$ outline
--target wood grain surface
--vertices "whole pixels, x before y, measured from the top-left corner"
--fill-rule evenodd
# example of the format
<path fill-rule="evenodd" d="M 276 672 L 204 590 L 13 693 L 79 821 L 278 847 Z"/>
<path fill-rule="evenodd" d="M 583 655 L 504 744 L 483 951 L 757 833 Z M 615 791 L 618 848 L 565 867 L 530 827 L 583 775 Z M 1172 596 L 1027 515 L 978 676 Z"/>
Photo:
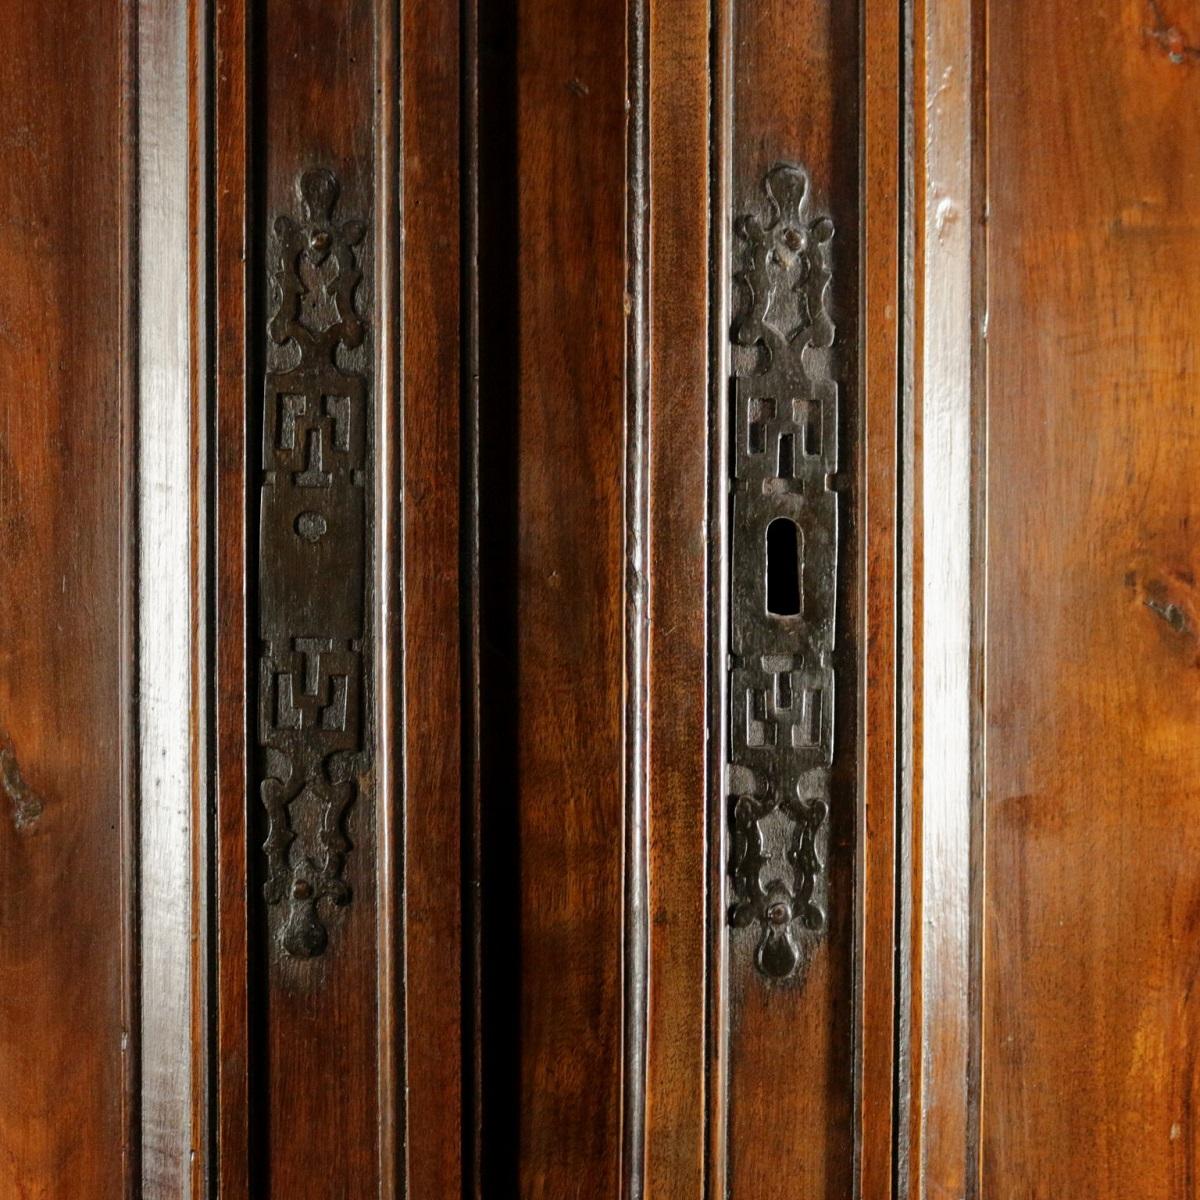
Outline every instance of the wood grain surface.
<path fill-rule="evenodd" d="M 460 637 L 463 595 L 470 584 L 460 562 L 461 523 L 471 511 L 471 497 L 462 493 L 463 317 L 460 187 L 460 19 L 458 6 L 430 0 L 408 0 L 400 6 L 393 71 L 399 72 L 397 163 L 388 158 L 381 141 L 377 208 L 399 180 L 398 206 L 379 227 L 381 247 L 403 243 L 391 312 L 381 307 L 380 337 L 402 352 L 393 394 L 381 393 L 379 409 L 385 421 L 400 401 L 404 424 L 384 433 L 380 445 L 403 451 L 403 470 L 385 475 L 402 511 L 404 541 L 379 557 L 380 578 L 401 581 L 403 677 L 382 673 L 381 690 L 403 694 L 402 727 L 395 730 L 395 747 L 403 737 L 404 806 L 387 805 L 396 864 L 391 877 L 403 880 L 404 997 L 402 1045 L 405 1128 L 391 1135 L 395 1165 L 385 1162 L 382 1178 L 398 1177 L 383 1196 L 460 1196 L 463 1182 L 463 1148 L 473 1140 L 464 1115 L 464 1009 L 473 1006 L 464 989 L 476 981 L 462 969 L 472 895 L 464 841 L 462 751 L 464 707 Z M 376 121 L 388 121 L 388 63 L 382 60 L 376 70 L 384 92 Z M 397 1116 L 385 1105 L 379 1111 L 385 1142 Z M 400 1024 L 393 1013 L 382 1026 Z"/>
<path fill-rule="evenodd" d="M 981 1196 L 1087 1195 L 1180 1200 L 1195 1194 L 1197 1168 L 1194 983 L 1200 898 L 1200 757 L 1196 638 L 1197 481 L 1196 317 L 1200 307 L 1200 148 L 1189 134 L 1197 103 L 1200 11 L 1187 3 L 1099 3 L 1083 12 L 1065 3 L 988 5 L 987 710 Z M 1082 59 L 1065 51 L 1074 38 L 1087 48 Z"/>
<path fill-rule="evenodd" d="M 263 1106 L 252 1157 L 262 1155 L 263 1195 L 279 1198 L 310 1189 L 318 1178 L 333 1200 L 365 1200 L 378 1194 L 379 1121 L 377 976 L 379 967 L 376 785 L 368 776 L 343 820 L 351 846 L 343 873 L 353 894 L 350 903 L 330 917 L 330 947 L 322 956 L 302 961 L 281 952 L 261 894 L 266 869 L 260 847 L 268 832 L 256 781 L 261 777 L 256 746 L 252 764 L 251 957 L 258 976 L 258 1006 L 251 1012 L 252 1036 L 259 1038 L 260 1064 L 255 1079 Z M 372 221 L 375 191 L 373 59 L 375 16 L 369 3 L 322 4 L 312 0 L 282 0 L 250 6 L 253 91 L 249 98 L 253 203 L 250 247 L 252 304 L 248 336 L 251 388 L 247 418 L 251 436 L 251 512 L 256 514 L 260 480 L 257 447 L 262 438 L 261 381 L 266 362 L 268 326 L 276 301 L 267 287 L 270 267 L 268 235 L 277 214 L 299 215 L 297 180 L 303 170 L 320 167 L 333 171 L 342 185 L 334 218 Z M 355 298 L 368 330 L 368 349 L 382 336 L 372 270 L 378 242 L 374 227 L 359 249 L 365 275 Z M 317 589 L 355 586 L 347 581 L 299 579 L 294 586 Z M 250 568 L 252 580 L 258 575 L 257 521 L 255 517 Z M 248 718 L 255 743 L 258 735 L 257 692 Z M 252 671 L 257 675 L 260 648 L 255 635 Z M 378 385 L 372 371 L 368 376 L 372 397 Z M 377 769 L 375 746 L 367 746 Z"/>
<path fill-rule="evenodd" d="M 706 731 L 709 617 L 709 445 L 709 352 L 707 347 L 710 226 L 709 201 L 710 12 L 707 2 L 651 2 L 647 25 L 649 157 L 648 424 L 648 578 L 649 608 L 647 721 L 648 997 L 645 1140 L 645 1194 L 703 1196 L 708 1105 L 706 992 L 709 955 L 706 933 L 710 843 L 704 817 L 709 775 Z"/>
<path fill-rule="evenodd" d="M 510 6 L 482 3 L 481 317 L 485 325 L 480 382 L 484 743 L 481 800 L 485 823 L 484 996 L 488 1109 L 489 1186 L 534 1198 L 617 1196 L 621 1166 L 623 878 L 623 639 L 626 6 L 567 0 L 556 5 L 521 5 L 515 24 Z"/>
<path fill-rule="evenodd" d="M 852 1195 L 855 1157 L 855 977 L 860 806 L 855 668 L 859 641 L 859 524 L 852 498 L 858 485 L 860 407 L 858 341 L 859 318 L 860 74 L 858 6 L 847 3 L 779 3 L 735 4 L 732 19 L 731 164 L 733 215 L 755 211 L 766 171 L 777 161 L 800 163 L 808 170 L 818 211 L 830 214 L 835 227 L 832 300 L 839 352 L 840 413 L 838 490 L 841 516 L 837 625 L 837 704 L 827 866 L 830 896 L 827 929 L 809 967 L 784 984 L 768 983 L 752 966 L 753 935 L 741 931 L 730 934 L 728 1046 L 728 1187 L 731 1194 L 782 1200 L 798 1193 L 831 1198 Z"/>
<path fill-rule="evenodd" d="M 975 303 L 976 239 L 983 200 L 975 191 L 975 158 L 983 142 L 973 106 L 982 65 L 974 50 L 971 5 L 917 1 L 912 10 L 910 89 L 906 118 L 910 191 L 905 212 L 908 262 L 904 474 L 905 593 L 901 606 L 908 677 L 902 683 L 904 763 L 903 863 L 904 939 L 900 955 L 900 1060 L 897 1091 L 902 1119 L 897 1167 L 901 1194 L 930 1197 L 964 1194 L 973 1176 L 971 1046 L 977 1027 L 972 1011 L 974 813 L 978 811 L 978 647 L 983 609 L 979 588 L 984 559 L 980 538 L 978 413 L 982 400 L 974 373 L 981 316 Z"/>
<path fill-rule="evenodd" d="M 132 495 L 136 397 L 128 368 L 134 331 L 133 167 L 127 65 L 135 49 L 125 7 L 104 2 L 74 12 L 60 6 L 9 6 L 5 14 L 7 52 L 0 66 L 7 168 L 0 189 L 8 226 L 0 251 L 6 285 L 0 298 L 0 380 L 5 398 L 0 421 L 0 868 L 0 1192 L 30 1200 L 110 1200 L 133 1195 L 138 1185 L 137 982 L 133 914 L 136 859 L 132 654 L 135 512 Z M 72 80 L 71 88 L 34 81 Z"/>
<path fill-rule="evenodd" d="M 901 576 L 901 469 L 902 289 L 905 272 L 902 215 L 903 13 L 891 0 L 880 0 L 862 8 L 866 37 L 862 46 L 861 313 L 859 484 L 854 499 L 860 534 L 861 649 L 858 670 L 860 796 L 858 838 L 857 918 L 859 925 L 857 955 L 857 1195 L 866 1200 L 887 1200 L 893 1193 L 897 1002 L 896 947 L 899 935 L 897 850 L 900 842 L 898 698 L 902 695 L 900 620 Z"/>
<path fill-rule="evenodd" d="M 1195 319 L 1200 309 L 1200 10 L 1184 0 L 480 0 L 110 0 L 86 6 L 4 4 L 0 385 L 0 1197 L 18 1200 L 256 1200 L 309 1195 L 325 1200 L 793 1200 L 1190 1200 L 1197 1186 L 1194 980 L 1200 891 L 1197 544 Z M 764 175 L 779 161 L 802 164 L 832 225 L 840 416 L 836 720 L 827 848 L 827 925 L 794 977 L 770 981 L 754 966 L 755 931 L 729 928 L 727 630 L 737 215 L 758 209 Z M 330 943 L 309 959 L 287 952 L 267 897 L 260 716 L 263 580 L 287 554 L 260 551 L 264 396 L 271 371 L 272 231 L 310 168 L 337 173 L 337 220 L 363 220 L 356 302 L 368 339 L 336 352 L 369 389 L 370 480 L 361 594 L 369 686 L 360 787 L 347 815 L 349 905 L 321 909 Z M 355 581 L 298 573 L 288 584 L 334 601 Z M 327 301 L 317 260 L 304 267 L 310 319 Z"/>
<path fill-rule="evenodd" d="M 218 1165 L 223 1196 L 291 1195 L 317 1187 L 332 1197 L 458 1194 L 462 1170 L 460 945 L 464 930 L 459 752 L 459 462 L 458 115 L 460 106 L 457 16 L 449 8 L 414 1 L 397 11 L 385 4 L 218 6 L 215 27 L 216 84 L 215 131 L 217 450 L 218 856 Z M 362 366 L 368 389 L 373 479 L 368 652 L 374 655 L 366 747 L 371 765 L 343 822 L 351 844 L 344 871 L 353 899 L 344 909 L 325 912 L 331 932 L 325 953 L 303 960 L 284 951 L 262 893 L 266 824 L 258 799 L 257 636 L 250 637 L 259 578 L 257 504 L 267 322 L 278 300 L 269 287 L 268 242 L 277 214 L 298 215 L 297 179 L 311 167 L 333 171 L 340 184 L 335 220 L 362 219 L 369 230 L 357 254 L 364 275 L 353 300 L 369 331 Z M 346 580 L 298 579 L 295 586 L 337 590 Z"/>

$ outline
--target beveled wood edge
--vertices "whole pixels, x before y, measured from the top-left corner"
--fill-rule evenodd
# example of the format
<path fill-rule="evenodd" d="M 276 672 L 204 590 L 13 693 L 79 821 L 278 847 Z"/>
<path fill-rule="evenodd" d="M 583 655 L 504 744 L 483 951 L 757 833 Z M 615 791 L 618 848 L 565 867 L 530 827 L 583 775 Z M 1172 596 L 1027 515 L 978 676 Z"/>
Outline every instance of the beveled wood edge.
<path fill-rule="evenodd" d="M 140 339 L 137 274 L 139 253 L 138 183 L 139 179 L 137 77 L 139 4 L 134 0 L 124 0 L 120 32 L 123 153 L 120 168 L 120 225 L 117 251 L 121 310 L 120 341 L 121 358 L 119 407 L 120 501 L 119 702 L 120 773 L 120 909 L 121 1009 L 124 1040 L 120 1099 L 123 1169 L 122 1192 L 128 1200 L 135 1200 L 141 1189 L 141 978 L 139 912 L 139 764 L 137 705 L 138 668 L 137 421 L 140 403 L 137 352 Z"/>
<path fill-rule="evenodd" d="M 208 1002 L 207 559 L 206 509 L 207 381 L 205 163 L 207 4 L 200 0 L 182 6 L 160 2 L 124 5 L 121 42 L 123 147 L 119 267 L 122 284 L 121 357 L 122 580 L 121 607 L 122 878 L 123 1082 L 121 1102 L 127 1196 L 205 1195 L 210 1167 Z M 180 1032 L 191 1034 L 181 1059 Z"/>
<path fill-rule="evenodd" d="M 136 27 L 136 150 L 137 344 L 131 356 L 137 373 L 137 606 L 138 904 L 140 984 L 140 1182 L 145 1196 L 200 1195 L 206 1169 L 205 1037 L 206 857 L 207 793 L 204 779 L 205 575 L 203 422 L 207 398 L 201 363 L 203 264 L 196 256 L 194 192 L 197 121 L 203 121 L 195 32 L 202 6 L 154 2 L 140 5 Z M 191 1032 L 186 1053 L 180 1054 L 181 1030 Z"/>
<path fill-rule="evenodd" d="M 208 196 L 211 179 L 210 134 L 211 9 L 209 0 L 188 0 L 188 111 L 189 339 L 192 406 L 192 592 L 193 602 L 191 741 L 192 753 L 192 893 L 192 1143 L 197 1149 L 193 1157 L 191 1184 L 193 1200 L 211 1193 L 216 1170 L 216 1126 L 213 1109 L 213 1050 L 215 1042 L 213 888 L 214 834 L 211 821 L 213 654 L 214 643 L 210 541 L 212 507 L 212 428 L 213 332 L 209 314 L 211 247 Z"/>
<path fill-rule="evenodd" d="M 970 951 L 968 1000 L 969 1020 L 967 1075 L 967 1200 L 979 1200 L 983 1192 L 983 1040 L 984 932 L 987 768 L 986 663 L 988 546 L 988 349 L 986 323 L 989 271 L 987 225 L 989 170 L 987 107 L 988 103 L 988 40 L 987 7 L 983 0 L 969 0 L 971 23 L 971 234 L 972 284 L 971 361 L 972 483 L 971 515 L 972 563 L 971 670 L 972 774 L 970 850 Z"/>
<path fill-rule="evenodd" d="M 376 816 L 378 909 L 377 1050 L 379 1189 L 381 1200 L 394 1200 L 407 1194 L 406 1143 L 407 1112 L 405 1055 L 403 1046 L 404 1014 L 404 696 L 403 679 L 403 508 L 402 426 L 403 422 L 402 249 L 399 231 L 402 186 L 400 140 L 400 14 L 397 4 L 376 3 L 375 121 L 374 288 L 376 312 L 374 416 L 376 432 L 374 590 L 377 669 L 374 676 L 377 722 Z"/>
<path fill-rule="evenodd" d="M 650 238 L 646 247 L 646 363 L 649 400 L 646 424 L 647 659 L 646 800 L 647 913 L 647 939 L 646 1090 L 643 1191 L 648 1195 L 702 1195 L 707 1151 L 708 809 L 709 620 L 707 530 L 709 506 L 709 264 L 711 0 L 648 0 L 647 8 L 647 117 Z"/>
<path fill-rule="evenodd" d="M 392 583 L 401 578 L 401 613 L 389 605 L 394 641 L 393 673 L 380 673 L 383 685 L 401 694 L 403 707 L 390 721 L 395 744 L 402 746 L 403 791 L 393 793 L 392 829 L 396 887 L 402 881 L 402 925 L 400 959 L 403 999 L 388 1017 L 403 1065 L 403 1136 L 395 1148 L 404 1165 L 393 1172 L 402 1195 L 460 1195 L 464 1186 L 465 1113 L 469 1111 L 463 1030 L 470 1028 L 466 987 L 472 976 L 470 904 L 463 893 L 463 870 L 471 820 L 470 780 L 463 774 L 464 680 L 472 677 L 459 640 L 470 591 L 463 578 L 463 491 L 462 468 L 464 272 L 462 206 L 463 8 L 421 0 L 377 0 L 377 10 L 395 25 L 389 83 L 380 78 L 387 123 L 395 121 L 387 160 L 377 164 L 377 183 L 386 174 L 393 183 L 391 250 L 396 252 L 393 316 L 381 329 L 395 341 L 390 429 L 379 441 L 391 457 L 392 526 L 384 541 L 390 553 L 375 568 Z M 420 188 L 407 203 L 410 186 Z"/>
<path fill-rule="evenodd" d="M 859 571 L 862 584 L 858 694 L 860 706 L 858 760 L 859 779 L 857 953 L 860 969 L 856 983 L 856 1195 L 867 1200 L 885 1200 L 893 1194 L 894 1172 L 897 826 L 897 735 L 899 595 L 898 528 L 900 471 L 901 181 L 901 7 L 892 0 L 861 0 L 862 44 L 861 93 L 861 371 L 858 518 L 861 535 Z"/>
<path fill-rule="evenodd" d="M 728 583 L 724 565 L 729 541 L 727 501 L 729 446 L 728 380 L 730 375 L 730 311 L 728 277 L 731 260 L 733 97 L 733 0 L 713 0 L 711 21 L 710 302 L 709 342 L 711 419 L 710 424 L 709 568 L 710 690 L 708 721 L 710 732 L 709 781 L 709 903 L 708 1124 L 707 1200 L 724 1200 L 728 1190 L 728 1058 L 729 1022 L 728 938 L 725 909 L 725 882 L 727 855 L 724 780 L 727 757 L 727 633 Z"/>
<path fill-rule="evenodd" d="M 950 1192 L 978 1196 L 979 1010 L 983 761 L 983 603 L 986 398 L 981 388 L 984 342 L 978 307 L 986 272 L 981 231 L 986 173 L 984 132 L 981 115 L 985 27 L 980 4 L 913 0 L 911 12 L 912 83 L 909 102 L 908 220 L 911 231 L 911 402 L 905 494 L 911 628 L 905 650 L 912 669 L 905 691 L 909 771 L 905 780 L 902 896 L 906 907 L 902 937 L 903 982 L 899 1096 L 907 1104 L 899 1149 L 899 1196 L 920 1200 Z"/>
<path fill-rule="evenodd" d="M 647 649 L 650 575 L 648 553 L 648 483 L 649 393 L 647 280 L 650 232 L 649 62 L 647 0 L 629 0 L 627 36 L 628 104 L 626 182 L 626 273 L 624 528 L 624 682 L 623 715 L 624 904 L 622 1079 L 622 1154 L 621 1187 L 623 1200 L 641 1200 L 645 1171 L 646 1065 L 648 961 L 647 866 L 648 707 L 650 703 Z"/>
<path fill-rule="evenodd" d="M 463 841 L 463 909 L 466 920 L 463 939 L 463 1164 L 464 1196 L 485 1200 L 484 1154 L 483 933 L 482 761 L 480 514 L 480 333 L 481 305 L 479 267 L 480 239 L 480 0 L 462 0 L 460 46 L 462 145 L 461 214 L 462 221 L 460 299 L 462 322 L 461 374 L 460 581 L 461 593 Z"/>
<path fill-rule="evenodd" d="M 213 48 L 209 210 L 212 232 L 213 444 L 212 562 L 214 597 L 214 722 L 213 788 L 215 812 L 213 918 L 215 1057 L 213 1087 L 217 1194 L 224 1200 L 250 1200 L 253 1192 L 249 1134 L 254 1118 L 251 1080 L 254 1063 L 250 1032 L 250 984 L 249 871 L 250 861 L 247 628 L 246 598 L 247 546 L 247 432 L 250 257 L 250 192 L 249 63 L 250 14 L 246 0 L 213 0 L 211 35 Z"/>

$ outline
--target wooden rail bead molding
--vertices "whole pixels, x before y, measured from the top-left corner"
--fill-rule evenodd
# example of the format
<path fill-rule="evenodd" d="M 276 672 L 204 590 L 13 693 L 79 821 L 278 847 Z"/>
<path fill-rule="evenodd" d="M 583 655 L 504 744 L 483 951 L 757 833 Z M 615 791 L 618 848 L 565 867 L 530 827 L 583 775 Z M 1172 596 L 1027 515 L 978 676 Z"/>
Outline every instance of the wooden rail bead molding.
<path fill-rule="evenodd" d="M 287 909 L 271 921 L 280 949 L 296 959 L 323 954 L 329 938 L 321 905 L 345 906 L 352 896 L 342 873 L 350 845 L 343 824 L 369 763 L 365 737 L 371 668 L 368 638 L 368 547 L 370 543 L 371 430 L 363 347 L 368 329 L 355 307 L 365 222 L 334 217 L 340 186 L 332 171 L 312 168 L 297 179 L 300 220 L 281 213 L 273 222 L 269 247 L 274 312 L 270 320 L 264 395 L 258 606 L 262 649 L 259 692 L 260 790 L 267 817 L 265 898 L 273 911 Z"/>
<path fill-rule="evenodd" d="M 832 481 L 837 469 L 838 392 L 833 355 L 835 331 L 830 312 L 832 221 L 812 213 L 808 174 L 802 167 L 785 163 L 772 166 L 762 183 L 763 211 L 740 216 L 734 227 L 742 246 L 742 269 L 734 276 L 744 292 L 742 310 L 734 321 L 729 656 L 730 759 L 727 783 L 730 827 L 731 927 L 759 930 L 754 964 L 769 979 L 784 979 L 796 973 L 825 927 L 828 900 L 823 858 L 833 753 L 835 611 L 837 584 L 838 508 Z"/>

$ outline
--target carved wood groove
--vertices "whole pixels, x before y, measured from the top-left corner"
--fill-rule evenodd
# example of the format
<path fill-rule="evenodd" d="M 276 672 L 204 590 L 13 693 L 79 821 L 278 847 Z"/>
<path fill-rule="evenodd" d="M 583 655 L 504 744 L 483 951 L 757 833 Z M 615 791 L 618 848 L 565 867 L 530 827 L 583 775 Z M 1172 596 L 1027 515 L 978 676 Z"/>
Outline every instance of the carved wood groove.
<path fill-rule="evenodd" d="M 367 769 L 365 697 L 369 694 L 368 600 L 371 466 L 368 382 L 361 351 L 368 330 L 354 303 L 362 274 L 358 258 L 367 229 L 363 220 L 334 218 L 340 187 L 331 170 L 304 171 L 296 185 L 302 216 L 277 215 L 269 242 L 274 311 L 270 321 L 264 391 L 258 605 L 261 648 L 259 688 L 260 795 L 267 815 L 265 898 L 273 911 L 272 928 L 282 952 L 299 959 L 321 955 L 328 944 L 327 911 L 350 902 L 351 891 L 342 874 L 350 844 L 343 824 Z"/>
<path fill-rule="evenodd" d="M 773 166 L 764 177 L 762 211 L 741 216 L 734 226 L 743 248 L 743 267 L 735 277 L 744 294 L 741 313 L 734 321 L 729 657 L 729 766 L 727 777 L 731 891 L 728 921 L 735 929 L 758 928 L 755 966 L 768 978 L 785 979 L 806 961 L 825 927 L 828 902 L 824 860 L 833 754 L 835 616 L 837 584 L 838 504 L 832 485 L 837 468 L 838 397 L 830 300 L 833 224 L 827 216 L 812 214 L 808 175 L 802 167 L 784 163 Z"/>

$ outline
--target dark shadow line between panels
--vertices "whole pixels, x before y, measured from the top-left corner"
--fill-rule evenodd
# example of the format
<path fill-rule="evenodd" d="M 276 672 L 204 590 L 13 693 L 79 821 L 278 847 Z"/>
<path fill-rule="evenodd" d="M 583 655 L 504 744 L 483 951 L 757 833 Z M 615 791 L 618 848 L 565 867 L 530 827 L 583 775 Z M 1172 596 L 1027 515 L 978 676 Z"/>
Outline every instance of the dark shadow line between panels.
<path fill-rule="evenodd" d="M 476 189 L 489 200 L 478 208 L 476 286 L 480 297 L 489 296 L 488 321 L 480 323 L 478 334 L 478 551 L 479 627 L 477 649 L 479 677 L 478 769 L 480 782 L 479 986 L 483 999 L 480 1011 L 479 1171 L 493 1197 L 517 1196 L 520 1184 L 521 1034 L 521 854 L 519 794 L 519 712 L 518 623 L 520 332 L 517 28 L 518 0 L 477 0 L 478 58 Z"/>
<path fill-rule="evenodd" d="M 461 1149 L 463 1197 L 481 1200 L 485 1191 L 482 1164 L 482 980 L 483 944 L 480 743 L 480 551 L 479 544 L 480 472 L 479 382 L 480 361 L 479 228 L 479 0 L 462 0 L 460 7 L 460 372 L 459 601 L 460 605 L 461 799 L 461 899 L 465 920 L 461 950 L 462 1072 L 463 1120 Z"/>

